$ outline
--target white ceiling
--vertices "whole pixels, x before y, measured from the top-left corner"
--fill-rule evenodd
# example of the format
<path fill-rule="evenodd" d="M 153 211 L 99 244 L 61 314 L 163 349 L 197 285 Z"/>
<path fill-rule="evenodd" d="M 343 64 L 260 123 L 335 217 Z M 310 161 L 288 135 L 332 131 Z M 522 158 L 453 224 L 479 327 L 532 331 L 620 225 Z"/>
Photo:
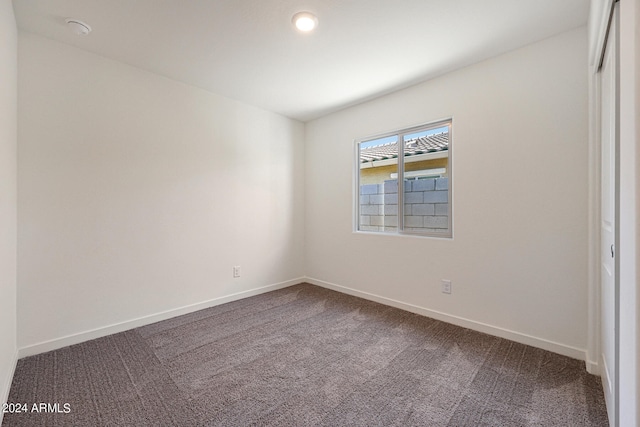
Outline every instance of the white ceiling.
<path fill-rule="evenodd" d="M 13 0 L 14 8 L 19 28 L 250 104 L 305 121 L 356 103 L 423 81 L 441 74 L 586 24 L 590 0 Z M 292 29 L 291 16 L 301 10 L 313 11 L 319 18 L 318 30 L 310 34 L 302 34 Z M 93 29 L 92 34 L 83 37 L 74 35 L 66 26 L 65 19 L 70 17 L 86 21 Z"/>

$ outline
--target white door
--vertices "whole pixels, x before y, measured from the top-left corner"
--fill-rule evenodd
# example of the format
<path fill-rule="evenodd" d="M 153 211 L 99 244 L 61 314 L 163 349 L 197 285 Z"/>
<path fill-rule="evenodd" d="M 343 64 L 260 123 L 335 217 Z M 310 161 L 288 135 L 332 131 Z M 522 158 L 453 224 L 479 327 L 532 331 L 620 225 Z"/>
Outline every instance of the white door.
<path fill-rule="evenodd" d="M 600 291 L 601 299 L 601 369 L 604 392 L 611 426 L 615 426 L 616 391 L 616 350 L 616 293 L 615 232 L 616 220 L 616 113 L 616 18 L 614 14 L 609 34 L 600 76 L 601 98 L 601 277 Z"/>

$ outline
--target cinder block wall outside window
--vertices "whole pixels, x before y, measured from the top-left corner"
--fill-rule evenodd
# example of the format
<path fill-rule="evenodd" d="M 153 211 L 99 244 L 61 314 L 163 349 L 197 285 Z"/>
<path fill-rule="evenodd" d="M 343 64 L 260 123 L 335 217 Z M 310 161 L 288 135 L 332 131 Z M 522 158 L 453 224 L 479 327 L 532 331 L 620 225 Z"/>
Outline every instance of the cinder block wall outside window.
<path fill-rule="evenodd" d="M 449 208 L 448 191 L 448 177 L 443 177 L 404 181 L 404 227 L 405 231 L 430 232 L 443 232 L 447 230 L 449 222 L 448 217 Z M 380 184 L 367 184 L 360 186 L 360 231 L 397 231 L 398 221 L 397 197 L 398 187 L 397 180 L 387 180 Z"/>

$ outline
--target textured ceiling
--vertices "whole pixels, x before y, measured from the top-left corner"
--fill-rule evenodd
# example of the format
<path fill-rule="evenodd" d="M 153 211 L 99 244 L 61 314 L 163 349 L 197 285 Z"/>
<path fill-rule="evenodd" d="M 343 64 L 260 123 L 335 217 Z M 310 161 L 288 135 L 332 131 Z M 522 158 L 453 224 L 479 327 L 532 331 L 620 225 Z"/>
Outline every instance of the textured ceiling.
<path fill-rule="evenodd" d="M 305 121 L 419 82 L 487 58 L 586 24 L 590 0 L 229 0 L 13 0 L 14 8 L 19 29 L 37 34 L 250 104 Z M 302 9 L 314 12 L 320 18 L 317 30 L 310 34 L 297 33 L 292 27 L 291 16 Z M 63 22 L 70 16 L 87 22 L 93 29 L 90 35 L 82 37 L 74 35 Z"/>

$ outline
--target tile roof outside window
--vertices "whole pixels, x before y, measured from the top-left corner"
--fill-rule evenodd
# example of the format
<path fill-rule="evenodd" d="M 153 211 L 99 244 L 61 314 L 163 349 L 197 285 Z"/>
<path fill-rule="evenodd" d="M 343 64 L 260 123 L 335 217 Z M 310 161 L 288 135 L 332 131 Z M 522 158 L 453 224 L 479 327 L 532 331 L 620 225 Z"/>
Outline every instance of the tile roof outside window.
<path fill-rule="evenodd" d="M 410 156 L 448 150 L 449 140 L 449 132 L 442 132 L 410 140 L 406 142 L 404 151 L 405 157 Z M 397 142 L 364 148 L 360 150 L 360 163 L 373 162 L 388 159 L 396 158 L 398 153 Z"/>

